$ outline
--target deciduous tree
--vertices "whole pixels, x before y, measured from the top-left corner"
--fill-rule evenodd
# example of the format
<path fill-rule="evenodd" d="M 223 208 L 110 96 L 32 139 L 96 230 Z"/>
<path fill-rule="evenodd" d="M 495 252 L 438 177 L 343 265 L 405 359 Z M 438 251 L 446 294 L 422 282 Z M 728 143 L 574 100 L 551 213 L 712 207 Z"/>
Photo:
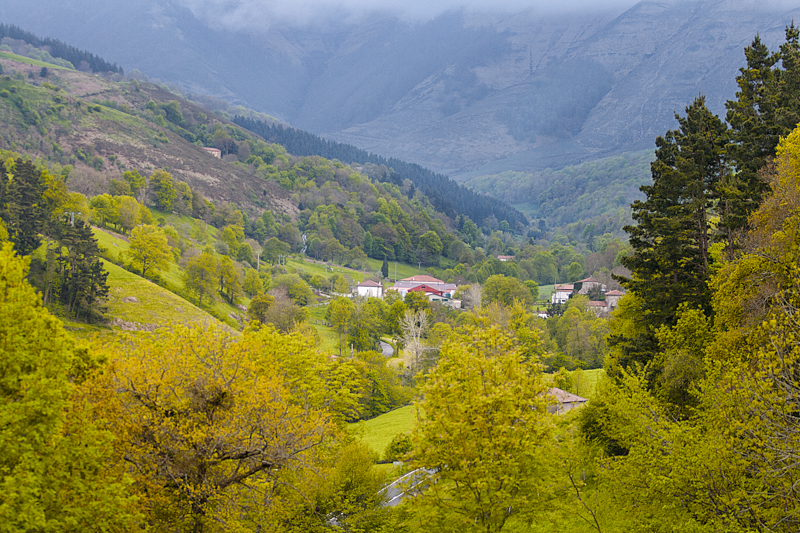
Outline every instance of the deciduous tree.
<path fill-rule="evenodd" d="M 451 338 L 442 348 L 440 362 L 425 384 L 420 411 L 424 414 L 414 432 L 413 466 L 433 469 L 425 489 L 412 502 L 421 520 L 429 522 L 426 528 L 444 531 L 501 531 L 515 519 L 522 523 L 533 520 L 554 488 L 547 483 L 549 468 L 545 452 L 551 444 L 552 421 L 547 411 L 547 388 L 538 363 L 524 360 L 513 340 L 496 326 L 484 328 L 467 328 Z"/>
<path fill-rule="evenodd" d="M 133 266 L 138 268 L 144 277 L 148 271 L 153 270 L 159 271 L 168 268 L 173 256 L 164 231 L 156 225 L 143 225 L 132 229 L 129 249 L 123 253 L 130 259 Z"/>
<path fill-rule="evenodd" d="M 218 280 L 217 273 L 218 263 L 215 257 L 210 253 L 204 252 L 189 260 L 184 270 L 184 287 L 189 291 L 197 295 L 198 305 L 202 305 L 203 301 L 206 297 L 213 301 L 218 287 Z"/>
<path fill-rule="evenodd" d="M 100 428 L 95 415 L 79 395 L 75 386 L 96 363 L 85 351 L 78 350 L 57 319 L 43 309 L 40 298 L 26 280 L 28 262 L 15 255 L 9 242 L 0 246 L 0 444 L 0 529 L 3 533 L 21 531 L 63 532 L 123 530 L 134 527 L 137 519 L 134 503 L 126 491 L 126 475 L 111 462 L 112 436 Z"/>

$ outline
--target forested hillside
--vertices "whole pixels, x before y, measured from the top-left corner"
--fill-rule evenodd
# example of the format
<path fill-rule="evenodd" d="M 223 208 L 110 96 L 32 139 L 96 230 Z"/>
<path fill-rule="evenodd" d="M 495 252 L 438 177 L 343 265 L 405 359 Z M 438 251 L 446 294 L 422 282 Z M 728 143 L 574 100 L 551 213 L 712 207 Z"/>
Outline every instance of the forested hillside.
<path fill-rule="evenodd" d="M 622 227 L 630 223 L 630 203 L 643 197 L 638 187 L 650 181 L 650 164 L 654 156 L 650 149 L 567 167 L 558 170 L 548 169 L 541 171 L 518 172 L 510 171 L 468 179 L 464 184 L 477 191 L 506 201 L 523 211 L 533 220 L 540 219 L 543 228 L 556 229 L 577 239 L 590 241 L 596 235 L 607 233 L 622 235 Z"/>
<path fill-rule="evenodd" d="M 92 53 L 81 50 L 55 39 L 48 38 L 40 39 L 35 35 L 12 24 L 0 24 L 0 43 L 4 39 L 21 41 L 33 47 L 46 50 L 53 57 L 69 61 L 75 69 L 88 70 L 97 73 L 113 73 L 124 74 L 122 67 L 110 63 Z"/>
<path fill-rule="evenodd" d="M 436 209 L 452 217 L 461 213 L 482 224 L 489 217 L 499 222 L 505 220 L 516 232 L 520 232 L 529 224 L 524 215 L 508 205 L 493 198 L 476 194 L 462 185 L 457 184 L 445 176 L 433 172 L 416 164 L 404 162 L 395 158 L 387 158 L 364 151 L 354 146 L 325 139 L 298 129 L 237 116 L 232 120 L 237 124 L 259 135 L 269 141 L 284 146 L 291 153 L 297 155 L 316 155 L 349 163 L 362 164 L 370 163 L 391 169 L 387 179 L 400 186 L 407 178 L 430 199 Z"/>

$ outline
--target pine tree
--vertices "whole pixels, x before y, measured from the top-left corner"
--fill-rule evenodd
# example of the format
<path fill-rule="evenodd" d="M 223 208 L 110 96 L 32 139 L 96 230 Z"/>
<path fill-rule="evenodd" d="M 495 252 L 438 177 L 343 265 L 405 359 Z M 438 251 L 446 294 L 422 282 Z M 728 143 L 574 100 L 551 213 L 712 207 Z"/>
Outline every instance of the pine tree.
<path fill-rule="evenodd" d="M 4 190 L 0 190 L 0 217 L 6 224 L 10 240 L 15 246 L 15 250 L 21 255 L 28 255 L 41 244 L 40 234 L 44 224 L 46 214 L 42 197 L 45 187 L 41 172 L 32 162 L 16 159 L 13 169 L 6 169 L 4 165 L 0 167 L 0 181 Z"/>
<path fill-rule="evenodd" d="M 703 97 L 699 97 L 686 110 L 686 117 L 676 116 L 680 127 L 657 139 L 656 159 L 651 165 L 653 184 L 640 187 L 647 199 L 632 203 L 633 218 L 637 225 L 624 227 L 629 234 L 633 255 L 623 259 L 623 263 L 632 273 L 631 278 L 622 280 L 625 286 L 643 300 L 641 321 L 648 325 L 645 338 L 612 339 L 612 344 L 622 344 L 625 355 L 620 362 L 624 367 L 632 360 L 647 362 L 655 353 L 654 330 L 660 326 L 676 324 L 678 307 L 683 303 L 706 310 L 710 308 L 710 296 L 707 284 L 710 263 L 711 229 L 708 214 L 718 197 L 717 187 L 727 171 L 722 155 L 726 140 L 726 125 L 707 109 Z"/>
<path fill-rule="evenodd" d="M 382 263 L 381 272 L 383 278 L 388 278 L 389 274 L 389 269 L 388 260 L 387 256 L 384 256 L 383 265 Z"/>
<path fill-rule="evenodd" d="M 61 277 L 61 300 L 68 312 L 77 317 L 82 317 L 90 321 L 95 316 L 101 316 L 103 311 L 102 303 L 107 299 L 109 288 L 107 281 L 108 273 L 104 268 L 99 255 L 99 247 L 90 227 L 81 220 L 77 220 L 74 225 L 64 224 L 60 237 L 60 254 L 58 260 Z"/>
<path fill-rule="evenodd" d="M 741 69 L 737 81 L 739 88 L 735 99 L 727 102 L 727 120 L 731 127 L 731 141 L 725 150 L 736 173 L 728 175 L 720 188 L 725 198 L 720 210 L 721 226 L 730 243 L 738 232 L 746 226 L 749 215 L 757 208 L 767 190 L 766 182 L 759 175 L 759 171 L 774 158 L 779 139 L 792 131 L 800 120 L 800 31 L 793 24 L 786 28 L 786 41 L 777 52 L 771 52 L 757 35 L 751 45 L 745 49 L 747 65 Z"/>

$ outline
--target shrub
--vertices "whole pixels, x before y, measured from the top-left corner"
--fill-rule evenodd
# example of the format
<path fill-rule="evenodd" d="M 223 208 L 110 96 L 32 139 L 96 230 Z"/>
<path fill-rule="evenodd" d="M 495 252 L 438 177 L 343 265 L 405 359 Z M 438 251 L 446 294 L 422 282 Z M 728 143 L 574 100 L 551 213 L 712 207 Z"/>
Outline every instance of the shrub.
<path fill-rule="evenodd" d="M 410 436 L 405 433 L 400 433 L 394 437 L 390 443 L 386 448 L 384 452 L 384 459 L 388 462 L 392 462 L 402 460 L 405 455 L 413 449 L 413 444 Z"/>

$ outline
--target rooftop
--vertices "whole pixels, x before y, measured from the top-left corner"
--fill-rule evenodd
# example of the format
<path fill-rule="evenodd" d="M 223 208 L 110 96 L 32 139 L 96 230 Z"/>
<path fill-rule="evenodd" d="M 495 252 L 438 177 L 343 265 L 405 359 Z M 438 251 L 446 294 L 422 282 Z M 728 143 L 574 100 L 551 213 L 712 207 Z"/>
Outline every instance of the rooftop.
<path fill-rule="evenodd" d="M 553 387 L 549 389 L 548 393 L 553 396 L 561 403 L 567 403 L 586 402 L 589 400 L 559 388 Z"/>
<path fill-rule="evenodd" d="M 402 279 L 401 281 L 407 282 L 430 283 L 444 283 L 443 281 L 428 275 L 418 275 Z"/>

